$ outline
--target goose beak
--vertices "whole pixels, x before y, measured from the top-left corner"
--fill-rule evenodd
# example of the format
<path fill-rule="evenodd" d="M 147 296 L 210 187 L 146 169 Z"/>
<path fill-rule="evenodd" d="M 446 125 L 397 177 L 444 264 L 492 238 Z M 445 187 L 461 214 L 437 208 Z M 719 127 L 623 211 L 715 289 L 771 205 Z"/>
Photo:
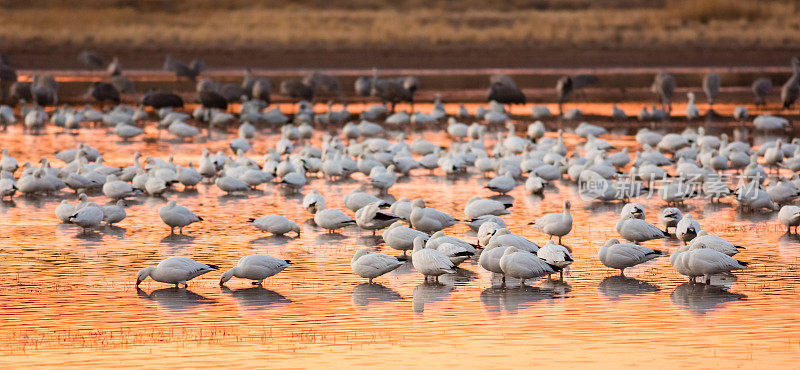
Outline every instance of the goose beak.
<path fill-rule="evenodd" d="M 140 284 L 142 281 L 143 280 L 139 280 L 137 277 L 136 285 L 134 285 L 138 288 Z"/>

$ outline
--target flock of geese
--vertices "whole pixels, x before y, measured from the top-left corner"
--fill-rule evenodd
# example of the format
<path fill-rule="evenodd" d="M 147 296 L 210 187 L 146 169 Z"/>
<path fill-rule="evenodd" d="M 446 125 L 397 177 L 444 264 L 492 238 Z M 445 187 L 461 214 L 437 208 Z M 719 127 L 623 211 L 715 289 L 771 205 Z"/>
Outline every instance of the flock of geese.
<path fill-rule="evenodd" d="M 86 142 L 55 154 L 53 160 L 64 164 L 59 167 L 44 156 L 37 166 L 29 162 L 22 164 L 5 148 L 0 161 L 0 196 L 55 194 L 67 188 L 79 194 L 76 204 L 63 200 L 55 209 L 56 218 L 88 230 L 121 222 L 127 217 L 125 199 L 146 196 L 161 197 L 175 187 L 191 188 L 202 182 L 212 183 L 225 193 L 248 193 L 260 186 L 278 186 L 301 193 L 309 177 L 322 177 L 330 181 L 340 181 L 360 172 L 373 191 L 385 195 L 401 177 L 430 172 L 451 176 L 478 174 L 491 177 L 484 188 L 501 195 L 521 187 L 531 194 L 547 193 L 556 181 L 576 183 L 582 199 L 591 202 L 625 202 L 615 227 L 620 238 L 611 238 L 597 252 L 600 263 L 623 274 L 624 270 L 669 254 L 641 244 L 649 241 L 674 236 L 685 244 L 669 255 L 669 262 L 679 274 L 709 283 L 712 276 L 746 268 L 748 264 L 732 257 L 743 249 L 702 229 L 700 222 L 680 210 L 686 200 L 704 197 L 711 201 L 730 199 L 748 210 L 774 212 L 788 230 L 800 225 L 800 207 L 791 204 L 800 194 L 800 140 L 766 142 L 756 146 L 721 135 L 708 135 L 703 127 L 670 133 L 643 128 L 636 133 L 637 148 L 614 148 L 603 136 L 608 134 L 607 128 L 583 122 L 570 133 L 548 131 L 541 120 L 530 123 L 521 137 L 503 102 L 494 100 L 474 113 L 461 107 L 456 115 L 449 115 L 438 98 L 431 112 L 392 113 L 383 103 L 365 108 L 358 124 L 347 108 L 317 114 L 308 102 L 301 102 L 291 118 L 253 93 L 236 114 L 203 105 L 190 114 L 166 105 L 153 111 L 121 104 L 102 112 L 92 107 L 46 110 L 38 105 L 23 105 L 18 112 L 8 106 L 0 106 L 0 121 L 12 126 L 20 116 L 27 131 L 41 129 L 47 122 L 75 131 L 91 122 L 109 125 L 109 131 L 128 141 L 144 134 L 144 127 L 156 114 L 158 127 L 181 139 L 201 135 L 197 122 L 221 129 L 239 122 L 237 136 L 229 142 L 231 153 L 203 151 L 195 161 L 180 166 L 171 159 L 135 154 L 127 167 L 106 166 L 101 153 Z M 550 238 L 542 245 L 508 229 L 502 217 L 510 213 L 512 205 L 492 197 L 473 196 L 464 206 L 463 215 L 450 215 L 427 205 L 425 199 L 402 198 L 393 203 L 358 189 L 343 198 L 347 211 L 327 207 L 325 195 L 316 191 L 305 192 L 302 204 L 319 228 L 332 232 L 354 226 L 375 233 L 381 229 L 385 244 L 403 254 L 395 256 L 364 249 L 357 250 L 349 263 L 354 274 L 372 281 L 400 267 L 407 258 L 426 281 L 454 272 L 463 261 L 476 257 L 481 267 L 501 277 L 526 281 L 563 273 L 573 263 L 572 250 L 561 243 L 573 229 L 570 200 L 565 201 L 562 212 L 541 215 L 529 225 Z M 136 286 L 149 277 L 156 282 L 187 286 L 190 280 L 220 268 L 183 257 L 171 257 L 138 272 Z M 259 283 L 291 266 L 291 261 L 264 255 L 247 255 L 220 276 L 221 286 L 234 277 Z M 394 136 L 386 127 L 438 122 L 453 140 L 447 148 L 419 137 Z M 192 211 L 170 199 L 157 213 L 172 233 L 204 220 Z M 273 214 L 247 220 L 255 229 L 277 235 L 302 232 L 298 224 L 282 215 Z M 253 141 L 263 122 L 279 126 L 280 139 L 252 159 Z M 644 205 L 629 200 L 655 193 L 667 206 L 659 211 L 660 227 L 647 221 Z M 757 130 L 779 130 L 790 126 L 788 119 L 763 114 L 752 121 Z M 477 244 L 446 233 L 447 228 L 464 221 L 477 235 Z M 314 125 L 344 124 L 340 130 L 317 133 L 321 145 L 313 146 Z M 591 83 L 594 79 L 585 77 L 560 81 L 562 91 Z M 111 201 L 105 206 L 89 201 L 86 192 L 99 191 Z M 498 77 L 492 82 L 493 95 L 498 98 L 510 79 Z M 413 79 L 397 78 L 390 83 L 411 90 Z M 376 75 L 369 82 L 371 93 L 384 88 Z M 563 136 L 574 134 L 581 143 L 568 148 Z M 671 77 L 660 74 L 655 80 L 668 88 Z M 170 59 L 170 68 L 180 69 L 178 60 Z M 251 91 L 269 81 L 255 80 Z M 199 61 L 187 70 L 202 70 Z M 506 129 L 490 131 L 498 124 Z M 219 90 L 211 81 L 208 89 Z M 797 61 L 793 78 L 797 82 Z"/>

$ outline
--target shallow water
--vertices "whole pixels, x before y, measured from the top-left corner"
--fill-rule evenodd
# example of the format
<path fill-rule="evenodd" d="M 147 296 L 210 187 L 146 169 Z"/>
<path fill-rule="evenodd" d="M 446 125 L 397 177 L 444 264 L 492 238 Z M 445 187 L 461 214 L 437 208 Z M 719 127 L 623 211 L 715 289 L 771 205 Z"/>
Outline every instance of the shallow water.
<path fill-rule="evenodd" d="M 785 234 L 774 213 L 741 213 L 729 199 L 713 205 L 700 198 L 683 206 L 708 230 L 746 248 L 737 258 L 750 262 L 750 268 L 708 285 L 687 283 L 663 257 L 626 271 L 625 279 L 598 263 L 597 249 L 616 233 L 614 228 L 621 205 L 581 201 L 573 184 L 562 180 L 546 190 L 544 197 L 527 195 L 521 185 L 509 194 L 515 200 L 512 214 L 504 217 L 510 229 L 543 245 L 547 238 L 526 224 L 543 213 L 560 211 L 564 199 L 571 199 L 575 227 L 562 243 L 572 248 L 575 261 L 562 280 L 540 280 L 521 287 L 511 280 L 505 289 L 473 260 L 464 262 L 456 275 L 443 277 L 440 284 L 426 284 L 409 263 L 371 284 L 349 272 L 352 253 L 362 246 L 397 255 L 378 238 L 353 226 L 338 234 L 326 234 L 307 220 L 311 218 L 300 206 L 302 195 L 289 195 L 272 184 L 242 196 L 224 196 L 216 186 L 200 185 L 196 191 L 178 187 L 163 198 L 140 197 L 128 202 L 128 218 L 118 225 L 83 235 L 75 225 L 59 224 L 52 211 L 61 199 L 75 200 L 73 193 L 0 202 L 0 313 L 3 366 L 58 365 L 110 367 L 121 363 L 160 366 L 308 367 L 313 366 L 407 367 L 427 365 L 507 368 L 536 364 L 588 366 L 596 361 L 636 367 L 659 359 L 681 367 L 796 366 L 800 348 L 799 302 L 796 298 L 800 284 L 800 237 Z M 148 140 L 120 143 L 103 128 L 84 129 L 75 137 L 50 127 L 47 135 L 22 135 L 18 126 L 0 134 L 0 141 L 22 162 L 49 156 L 82 140 L 103 152 L 108 165 L 130 165 L 133 151 L 164 157 L 174 153 L 177 164 L 197 163 L 202 148 L 225 149 L 232 135 L 218 132 L 195 143 L 180 143 L 148 127 Z M 147 280 L 138 292 L 134 285 L 136 271 L 176 254 L 229 268 L 243 255 L 261 253 L 293 260 L 293 265 L 258 288 L 234 278 L 225 289 L 218 286 L 219 273 L 211 273 L 191 281 L 186 291 Z M 454 178 L 420 171 L 391 187 L 389 198 L 423 197 L 428 205 L 463 218 L 463 206 L 472 195 L 492 196 L 491 192 L 480 187 L 488 180 L 477 174 Z M 268 236 L 245 223 L 247 218 L 278 212 L 303 225 L 298 238 Z M 156 213 L 171 198 L 206 219 L 185 229 L 183 236 L 171 235 Z M 313 178 L 302 193 L 317 189 L 326 196 L 328 207 L 344 209 L 341 197 L 363 184 L 364 176 L 355 175 L 355 180 L 333 183 Z M 279 138 L 265 129 L 256 137 L 251 157 L 257 160 Z M 639 199 L 646 207 L 648 220 L 657 224 L 661 199 Z M 681 245 L 675 238 L 644 243 L 649 247 L 673 251 Z M 608 136 L 616 146 L 634 145 L 632 137 L 622 132 Z M 464 223 L 446 229 L 446 233 L 474 240 Z M 439 131 L 424 131 L 423 136 L 446 146 L 448 139 Z M 89 197 L 102 205 L 109 202 L 101 193 Z M 568 143 L 576 143 L 575 136 L 567 134 Z"/>

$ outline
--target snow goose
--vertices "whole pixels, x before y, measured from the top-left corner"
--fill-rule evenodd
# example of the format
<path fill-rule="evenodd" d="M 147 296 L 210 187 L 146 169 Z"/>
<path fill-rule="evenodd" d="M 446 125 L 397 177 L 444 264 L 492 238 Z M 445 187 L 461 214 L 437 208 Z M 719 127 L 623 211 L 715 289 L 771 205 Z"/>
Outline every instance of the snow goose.
<path fill-rule="evenodd" d="M 495 200 L 483 198 L 476 196 L 468 200 L 464 212 L 468 219 L 475 219 L 484 215 L 491 215 L 499 216 L 511 213 L 507 208 L 507 206 L 503 203 Z"/>
<path fill-rule="evenodd" d="M 513 190 L 516 186 L 516 181 L 510 172 L 505 172 L 503 175 L 495 177 L 487 183 L 484 187 L 490 190 L 501 194 L 505 194 Z"/>
<path fill-rule="evenodd" d="M 248 184 L 236 177 L 227 175 L 225 170 L 221 175 L 215 179 L 215 185 L 220 189 L 228 194 L 236 192 L 245 192 L 251 188 Z"/>
<path fill-rule="evenodd" d="M 527 136 L 531 141 L 535 141 L 543 137 L 546 131 L 543 122 L 538 120 L 528 125 L 527 132 Z"/>
<path fill-rule="evenodd" d="M 382 193 L 386 193 L 388 189 L 396 183 L 397 179 L 397 175 L 395 172 L 395 165 L 390 165 L 385 168 L 381 166 L 372 167 L 374 168 L 370 171 L 369 177 L 371 185 L 376 188 Z"/>
<path fill-rule="evenodd" d="M 771 211 L 775 211 L 779 209 L 777 205 L 772 201 L 768 193 L 764 187 L 760 185 L 758 181 L 755 180 L 737 189 L 736 190 L 736 200 L 745 208 L 752 210 L 759 210 L 766 209 Z"/>
<path fill-rule="evenodd" d="M 390 207 L 390 212 L 396 215 L 402 219 L 407 221 L 410 220 L 410 216 L 412 211 L 412 204 L 410 199 L 406 197 L 403 197 L 393 203 Z"/>
<path fill-rule="evenodd" d="M 472 230 L 477 232 L 484 223 L 491 222 L 495 223 L 501 227 L 506 227 L 504 220 L 498 216 L 492 215 L 483 215 L 471 220 L 467 222 L 467 226 Z"/>
<path fill-rule="evenodd" d="M 625 239 L 633 242 L 637 244 L 646 241 L 666 237 L 668 234 L 643 219 L 636 218 L 629 214 L 623 215 L 616 225 L 616 229 L 621 236 Z"/>
<path fill-rule="evenodd" d="M 620 270 L 620 275 L 624 275 L 624 268 L 632 267 L 661 256 L 663 252 L 651 249 L 647 247 L 634 244 L 626 244 L 620 243 L 618 239 L 612 238 L 605 243 L 600 249 L 598 253 L 598 257 L 602 264 L 611 268 Z"/>
<path fill-rule="evenodd" d="M 689 247 L 688 251 L 684 252 L 683 259 L 683 263 L 690 273 L 688 276 L 692 278 L 700 276 L 704 276 L 709 285 L 711 276 L 722 273 L 727 273 L 733 270 L 746 269 L 747 262 L 738 261 L 730 256 L 709 247 L 703 244 L 699 244 L 694 246 Z"/>
<path fill-rule="evenodd" d="M 430 207 L 427 207 L 422 199 L 418 198 L 412 201 L 412 211 L 409 219 L 412 226 L 416 229 L 425 232 L 435 232 L 450 227 L 458 222 L 450 215 Z"/>
<path fill-rule="evenodd" d="M 699 109 L 695 104 L 695 95 L 692 91 L 687 94 L 688 99 L 688 103 L 685 111 L 687 120 L 693 120 L 698 118 L 700 114 Z"/>
<path fill-rule="evenodd" d="M 688 244 L 688 242 L 695 238 L 702 229 L 698 221 L 694 219 L 691 214 L 685 214 L 681 219 L 676 226 L 676 237 L 685 243 L 684 245 Z"/>
<path fill-rule="evenodd" d="M 111 174 L 106 177 L 106 181 L 102 188 L 103 194 L 113 199 L 122 199 L 128 197 L 135 196 L 137 193 L 133 187 L 130 183 L 124 181 L 118 180 L 116 176 Z"/>
<path fill-rule="evenodd" d="M 116 223 L 120 222 L 126 218 L 127 214 L 125 210 L 125 204 L 124 200 L 120 199 L 113 205 L 108 205 L 102 206 L 103 219 L 107 225 L 112 225 Z"/>
<path fill-rule="evenodd" d="M 290 192 L 295 192 L 306 184 L 307 180 L 305 175 L 303 172 L 299 172 L 295 171 L 296 172 L 291 172 L 285 175 L 282 179 L 280 183 L 286 187 Z"/>
<path fill-rule="evenodd" d="M 247 222 L 262 231 L 271 233 L 275 235 L 283 235 L 290 232 L 295 232 L 299 237 L 300 233 L 300 228 L 298 224 L 281 215 L 268 215 L 255 218 L 250 218 Z"/>
<path fill-rule="evenodd" d="M 345 207 L 349 209 L 354 212 L 358 211 L 361 208 L 371 203 L 380 202 L 380 207 L 386 207 L 390 205 L 390 204 L 377 197 L 359 190 L 354 190 L 354 191 L 344 196 L 343 200 Z"/>
<path fill-rule="evenodd" d="M 326 202 L 324 196 L 316 190 L 313 190 L 303 198 L 302 203 L 303 208 L 307 210 L 310 214 L 315 214 L 317 210 L 317 204 L 321 204 L 321 209 L 325 209 Z"/>
<path fill-rule="evenodd" d="M 260 286 L 263 284 L 263 280 L 279 273 L 291 265 L 291 261 L 264 255 L 254 254 L 243 257 L 239 260 L 236 266 L 223 273 L 220 280 L 220 286 L 224 285 L 227 281 L 234 277 L 243 279 L 252 280 L 252 284 Z"/>
<path fill-rule="evenodd" d="M 181 234 L 183 228 L 195 222 L 203 221 L 203 219 L 197 216 L 190 210 L 182 206 L 177 205 L 175 200 L 170 200 L 167 204 L 159 209 L 159 216 L 165 224 L 171 228 L 171 233 L 174 233 L 174 228 L 178 227 Z"/>
<path fill-rule="evenodd" d="M 559 240 L 558 242 L 560 245 L 562 237 L 568 234 L 572 228 L 572 217 L 570 211 L 571 202 L 567 199 L 564 203 L 564 209 L 562 213 L 554 213 L 546 214 L 530 224 L 537 228 L 541 232 L 548 235 L 551 240 L 553 236 L 558 236 Z"/>
<path fill-rule="evenodd" d="M 18 162 L 15 158 L 11 156 L 7 148 L 2 148 L 1 152 L 3 157 L 0 160 L 0 170 L 9 172 L 14 173 L 19 167 Z"/>
<path fill-rule="evenodd" d="M 494 235 L 495 231 L 499 229 L 504 227 L 494 222 L 490 221 L 489 222 L 485 222 L 481 225 L 477 231 L 477 244 L 480 246 L 486 246 Z"/>
<path fill-rule="evenodd" d="M 447 131 L 450 136 L 459 141 L 463 141 L 468 135 L 468 131 L 469 127 L 466 124 L 458 122 L 453 117 L 449 117 L 448 122 Z"/>
<path fill-rule="evenodd" d="M 790 126 L 789 121 L 785 118 L 773 116 L 769 114 L 763 114 L 756 117 L 753 122 L 755 129 L 760 130 L 767 131 L 778 130 L 786 128 Z"/>
<path fill-rule="evenodd" d="M 517 249 L 518 248 L 512 246 L 505 249 L 499 262 L 501 269 L 506 276 L 519 279 L 521 284 L 524 284 L 525 280 L 536 278 L 555 273 L 557 268 L 548 264 L 546 261 L 531 253 Z"/>
<path fill-rule="evenodd" d="M 427 240 L 426 244 L 426 248 L 432 248 L 439 249 L 439 246 L 445 243 L 453 244 L 473 254 L 477 253 L 476 252 L 476 245 L 446 234 L 442 231 L 437 231 Z"/>
<path fill-rule="evenodd" d="M 570 265 L 573 261 L 570 250 L 563 246 L 555 243 L 551 240 L 547 240 L 549 241 L 537 251 L 536 255 L 547 262 L 547 264 L 558 267 L 562 279 L 563 277 L 563 269 Z"/>
<path fill-rule="evenodd" d="M 520 250 L 535 253 L 541 248 L 535 243 L 519 235 L 514 234 L 505 228 L 499 228 L 494 232 L 492 236 L 488 241 L 485 248 L 488 249 L 494 248 L 498 246 L 513 246 Z"/>
<path fill-rule="evenodd" d="M 16 185 L 16 180 L 11 172 L 0 171 L 0 200 L 6 197 L 12 198 L 18 189 Z"/>
<path fill-rule="evenodd" d="M 797 232 L 797 226 L 800 225 L 800 207 L 792 205 L 784 205 L 780 210 L 778 214 L 778 218 L 783 225 L 787 227 L 787 233 L 791 232 L 791 227 L 794 226 L 795 228 L 795 232 Z"/>
<path fill-rule="evenodd" d="M 355 218 L 357 225 L 363 229 L 368 230 L 372 230 L 374 236 L 376 230 L 385 228 L 400 219 L 397 216 L 387 212 L 381 211 L 379 208 L 382 202 L 378 201 L 369 204 L 356 211 Z"/>
<path fill-rule="evenodd" d="M 403 226 L 401 221 L 396 221 L 383 231 L 382 237 L 388 246 L 394 249 L 402 251 L 405 257 L 406 252 L 413 249 L 413 242 L 417 237 L 421 237 L 426 241 L 428 240 L 429 236 L 424 232 Z"/>
<path fill-rule="evenodd" d="M 177 287 L 181 285 L 188 287 L 187 282 L 206 273 L 217 270 L 218 266 L 206 264 L 184 257 L 170 257 L 160 262 L 157 266 L 144 268 L 138 272 L 136 286 L 138 287 L 142 281 L 149 277 L 155 281 L 165 283 L 173 284 Z"/>
<path fill-rule="evenodd" d="M 355 220 L 343 212 L 336 209 L 326 208 L 324 204 L 317 203 L 315 206 L 314 220 L 315 224 L 331 232 L 346 227 L 346 226 L 356 224 Z"/>
<path fill-rule="evenodd" d="M 68 221 L 81 227 L 83 232 L 86 233 L 89 229 L 94 228 L 100 225 L 103 219 L 103 210 L 98 206 L 92 203 L 93 204 L 82 208 L 76 209 L 74 214 L 68 218 Z"/>
<path fill-rule="evenodd" d="M 360 248 L 354 255 L 351 260 L 350 265 L 353 272 L 358 276 L 369 279 L 369 284 L 373 283 L 373 279 L 388 273 L 403 265 L 403 262 L 399 261 L 396 257 L 380 253 L 374 253 L 365 248 Z"/>
<path fill-rule="evenodd" d="M 416 237 L 413 242 L 414 246 L 412 256 L 412 263 L 415 269 L 424 276 L 427 282 L 429 277 L 433 277 L 438 280 L 438 276 L 445 274 L 451 274 L 455 273 L 455 266 L 447 256 L 435 249 L 424 247 L 425 242 L 423 237 Z"/>
<path fill-rule="evenodd" d="M 665 228 L 666 233 L 671 226 L 677 228 L 678 223 L 681 219 L 682 215 L 681 211 L 677 208 L 673 207 L 669 207 L 662 209 L 660 213 L 660 217 L 661 221 Z"/>
<path fill-rule="evenodd" d="M 156 177 L 152 170 L 148 175 L 144 185 L 144 189 L 149 195 L 158 197 L 162 195 L 169 188 L 166 182 L 160 178 Z"/>
<path fill-rule="evenodd" d="M 194 167 L 192 162 L 190 162 L 187 167 L 178 166 L 176 170 L 177 180 L 185 187 L 193 187 L 197 185 L 202 179 L 201 175 Z"/>
<path fill-rule="evenodd" d="M 737 254 L 744 247 L 736 246 L 734 245 L 723 238 L 716 235 L 707 234 L 706 230 L 701 230 L 695 238 L 688 244 L 690 248 L 698 248 L 701 246 L 715 250 L 730 256 Z"/>
<path fill-rule="evenodd" d="M 55 208 L 55 214 L 58 219 L 65 223 L 69 223 L 69 219 L 74 213 L 75 215 L 76 205 L 71 204 L 66 200 L 62 200 L 60 204 Z M 81 194 L 84 196 L 85 198 L 85 194 Z"/>

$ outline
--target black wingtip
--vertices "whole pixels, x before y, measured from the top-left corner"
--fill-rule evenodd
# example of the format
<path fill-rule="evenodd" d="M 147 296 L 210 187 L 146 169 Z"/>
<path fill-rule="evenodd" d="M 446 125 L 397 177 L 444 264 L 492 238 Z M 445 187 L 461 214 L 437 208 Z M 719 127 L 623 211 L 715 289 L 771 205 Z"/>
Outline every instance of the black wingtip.
<path fill-rule="evenodd" d="M 563 268 L 549 263 L 546 263 L 555 271 L 559 271 L 563 270 Z"/>
<path fill-rule="evenodd" d="M 218 270 L 219 268 L 219 266 L 211 264 L 208 264 L 206 265 L 214 270 Z"/>
<path fill-rule="evenodd" d="M 292 264 L 291 260 L 284 260 L 287 264 L 291 265 Z"/>
<path fill-rule="evenodd" d="M 504 207 L 507 209 L 513 207 L 513 204 L 509 204 L 503 203 Z"/>
<path fill-rule="evenodd" d="M 738 250 L 746 249 L 745 247 L 741 246 L 733 246 Z"/>
<path fill-rule="evenodd" d="M 528 225 L 535 225 L 535 222 L 529 222 Z"/>
<path fill-rule="evenodd" d="M 474 255 L 474 253 L 469 251 L 461 251 L 463 252 L 458 252 L 454 254 L 454 256 L 459 257 L 468 257 Z"/>
<path fill-rule="evenodd" d="M 749 265 L 749 263 L 747 262 L 737 260 L 737 264 L 738 263 L 743 266 L 745 266 L 745 267 Z"/>
<path fill-rule="evenodd" d="M 253 218 L 249 218 L 248 221 L 249 222 L 251 223 L 255 221 L 257 219 Z"/>
<path fill-rule="evenodd" d="M 204 219 L 203 218 L 198 216 L 198 221 L 204 221 Z"/>

